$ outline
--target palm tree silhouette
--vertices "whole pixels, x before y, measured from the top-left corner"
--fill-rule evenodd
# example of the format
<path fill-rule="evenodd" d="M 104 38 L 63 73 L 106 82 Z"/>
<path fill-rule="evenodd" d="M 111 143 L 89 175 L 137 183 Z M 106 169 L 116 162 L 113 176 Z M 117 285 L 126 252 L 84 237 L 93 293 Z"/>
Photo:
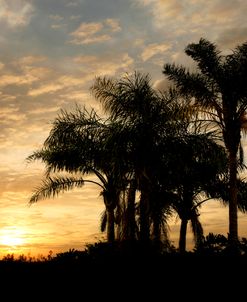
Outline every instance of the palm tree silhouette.
<path fill-rule="evenodd" d="M 238 239 L 237 200 L 237 163 L 238 151 L 241 146 L 241 130 L 245 130 L 246 119 L 245 117 L 247 106 L 247 42 L 235 48 L 231 55 L 222 56 L 215 45 L 209 41 L 201 38 L 199 42 L 190 44 L 186 47 L 185 51 L 197 64 L 199 72 L 191 72 L 182 66 L 176 66 L 173 64 L 165 64 L 163 72 L 170 80 L 175 81 L 177 87 L 183 95 L 194 97 L 195 101 L 195 105 L 199 105 L 201 110 L 207 113 L 216 123 L 220 127 L 224 141 L 228 154 L 230 182 L 229 183 L 230 198 L 229 205 L 229 240 L 233 248 L 237 245 Z"/>
<path fill-rule="evenodd" d="M 108 242 L 113 242 L 115 238 L 114 229 L 114 211 L 119 201 L 120 193 L 122 189 L 122 175 L 119 169 L 119 165 L 114 163 L 116 156 L 112 153 L 117 152 L 108 141 L 110 138 L 109 133 L 113 133 L 113 129 L 116 129 L 116 124 L 112 124 L 108 121 L 103 121 L 96 113 L 93 109 L 89 112 L 85 107 L 81 109 L 77 107 L 75 112 L 70 112 L 62 111 L 53 123 L 53 127 L 41 150 L 36 151 L 27 158 L 28 161 L 37 160 L 42 160 L 46 166 L 46 172 L 45 179 L 42 184 L 30 198 L 30 204 L 45 198 L 53 197 L 60 193 L 76 187 L 81 187 L 87 182 L 95 184 L 101 188 L 107 215 L 107 236 Z M 85 179 L 87 174 L 91 175 L 94 174 L 98 180 Z M 50 174 L 68 172 L 70 173 L 66 176 L 60 175 L 54 177 Z"/>
<path fill-rule="evenodd" d="M 226 162 L 221 160 L 224 149 L 215 143 L 212 138 L 212 133 L 203 133 L 207 128 L 207 124 L 190 120 L 198 115 L 197 108 L 175 90 L 170 90 L 164 93 L 155 91 L 151 86 L 149 76 L 138 73 L 115 80 L 107 78 L 97 78 L 92 88 L 93 95 L 102 103 L 107 117 L 101 118 L 92 108 L 90 112 L 84 107 L 77 107 L 75 111 L 69 112 L 63 110 L 53 123 L 51 131 L 42 148 L 29 156 L 28 161 L 41 160 L 45 163 L 46 169 L 45 179 L 30 199 L 30 203 L 36 202 L 41 199 L 53 197 L 62 192 L 78 187 L 82 187 L 87 182 L 92 183 L 100 187 L 105 206 L 105 211 L 101 219 L 101 231 L 107 230 L 107 239 L 111 244 L 115 239 L 131 241 L 138 239 L 143 243 L 148 243 L 152 238 L 158 248 L 162 240 L 167 241 L 167 219 L 172 213 L 172 209 L 176 210 L 181 220 L 181 227 L 179 249 L 183 252 L 186 246 L 186 236 L 188 220 L 192 225 L 196 242 L 200 241 L 203 235 L 199 217 L 198 202 L 197 197 L 202 192 L 208 193 L 211 184 L 217 182 L 220 174 L 225 168 Z M 91 174 L 97 178 L 88 178 Z M 138 191 L 140 199 L 136 201 Z"/>
<path fill-rule="evenodd" d="M 178 141 L 177 151 L 174 159 L 177 163 L 175 170 L 173 183 L 176 184 L 176 191 L 177 198 L 174 199 L 172 206 L 178 214 L 181 220 L 179 243 L 179 250 L 181 253 L 185 252 L 186 246 L 186 239 L 187 225 L 190 220 L 195 240 L 196 245 L 200 244 L 203 237 L 203 229 L 199 219 L 199 211 L 198 207 L 201 202 L 201 198 L 206 194 L 209 197 L 208 188 L 215 185 L 213 184 L 218 181 L 226 170 L 226 155 L 223 147 L 216 144 L 212 139 L 211 134 L 196 134 L 188 133 L 188 136 L 182 140 Z"/>
<path fill-rule="evenodd" d="M 140 190 L 139 215 L 140 237 L 141 242 L 148 242 L 150 238 L 150 227 L 152 223 L 156 234 L 156 238 L 159 238 L 158 224 L 153 221 L 154 217 L 165 217 L 162 215 L 157 215 L 157 209 L 158 199 L 153 197 L 155 193 L 160 191 L 160 185 L 158 180 L 161 168 L 160 164 L 164 155 L 161 147 L 167 136 L 175 135 L 177 131 L 181 131 L 176 123 L 175 115 L 181 114 L 180 110 L 174 110 L 174 100 L 178 97 L 173 91 L 163 94 L 154 90 L 151 85 L 149 76 L 136 72 L 133 74 L 124 76 L 119 80 L 115 80 L 105 77 L 97 78 L 91 89 L 96 99 L 100 101 L 104 109 L 110 116 L 112 120 L 120 121 L 124 129 L 128 129 L 127 138 L 127 145 L 129 149 L 126 160 L 131 168 L 129 181 L 131 182 L 128 206 L 129 227 L 130 237 L 133 238 L 134 212 L 135 207 L 133 203 L 135 199 L 133 198 L 135 190 Z M 152 210 L 156 211 L 156 215 L 151 213 Z M 159 207 L 160 211 L 163 207 Z"/>

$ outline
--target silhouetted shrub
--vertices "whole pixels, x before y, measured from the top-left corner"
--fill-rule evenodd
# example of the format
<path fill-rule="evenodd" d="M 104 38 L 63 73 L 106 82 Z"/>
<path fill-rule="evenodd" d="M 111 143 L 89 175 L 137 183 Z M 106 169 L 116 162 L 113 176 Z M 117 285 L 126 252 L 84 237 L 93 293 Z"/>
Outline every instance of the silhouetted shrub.
<path fill-rule="evenodd" d="M 224 235 L 218 234 L 209 233 L 206 237 L 204 237 L 200 244 L 195 248 L 195 252 L 200 253 L 213 255 L 211 254 L 218 254 L 225 250 L 228 244 L 228 240 Z"/>

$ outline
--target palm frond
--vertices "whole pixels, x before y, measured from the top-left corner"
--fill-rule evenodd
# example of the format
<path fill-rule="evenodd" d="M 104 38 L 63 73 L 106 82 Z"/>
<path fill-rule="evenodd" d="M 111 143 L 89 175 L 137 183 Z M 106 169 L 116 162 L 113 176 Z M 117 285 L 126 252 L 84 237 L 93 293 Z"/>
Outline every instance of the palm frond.
<path fill-rule="evenodd" d="M 202 73 L 217 79 L 220 74 L 221 68 L 221 62 L 222 58 L 220 55 L 220 53 L 215 44 L 203 38 L 201 38 L 199 42 L 200 43 L 192 43 L 188 45 L 185 49 L 185 53 L 194 59 L 198 64 L 198 66 Z"/>
<path fill-rule="evenodd" d="M 26 158 L 27 163 L 30 163 L 34 161 L 39 160 L 45 161 L 47 153 L 46 154 L 45 150 L 42 149 L 40 150 L 35 151 Z"/>
<path fill-rule="evenodd" d="M 117 86 L 117 82 L 114 80 L 110 78 L 104 77 L 97 77 L 94 82 L 90 89 L 94 97 L 102 103 L 104 111 L 108 113 L 112 113 L 115 109 L 114 108 L 115 103 L 118 98 Z"/>
<path fill-rule="evenodd" d="M 137 113 L 137 107 L 140 114 L 140 110 L 145 111 L 148 104 L 147 100 L 154 97 L 154 91 L 151 87 L 149 75 L 143 75 L 137 72 L 133 73 L 135 74 L 127 74 L 118 80 L 114 81 L 109 78 L 104 77 L 102 78 L 97 78 L 94 84 L 91 89 L 96 99 L 101 102 L 105 111 L 108 112 L 113 120 L 122 119 L 126 120 L 141 117 Z"/>
<path fill-rule="evenodd" d="M 177 88 L 183 96 L 187 96 L 194 97 L 196 102 L 199 102 L 199 104 L 206 108 L 210 108 L 211 102 L 215 99 L 215 95 L 211 89 L 211 84 L 209 85 L 207 78 L 202 74 L 190 72 L 183 66 L 177 66 L 174 64 L 165 64 L 163 68 L 163 74 L 167 76 L 169 80 L 175 82 Z"/>
<path fill-rule="evenodd" d="M 58 177 L 50 177 L 47 179 L 43 180 L 42 185 L 36 189 L 34 193 L 31 197 L 29 203 L 31 204 L 43 199 L 46 199 L 52 197 L 52 198 L 56 197 L 59 193 L 68 191 L 74 188 L 81 187 L 83 186 L 85 182 L 84 179 L 80 178 L 70 177 L 62 177 L 56 176 Z"/>
<path fill-rule="evenodd" d="M 244 152 L 243 147 L 241 142 L 240 141 L 239 149 L 239 153 L 238 164 L 239 170 L 243 170 L 247 167 L 246 166 L 244 163 Z"/>
<path fill-rule="evenodd" d="M 68 112 L 63 109 L 53 123 L 53 126 L 47 139 L 45 140 L 44 145 L 45 147 L 50 148 L 57 146 L 61 148 L 61 146 L 67 146 L 83 140 L 88 143 L 92 142 L 95 137 L 97 137 L 104 126 L 105 122 L 98 115 L 94 109 L 92 109 L 89 111 L 85 108 L 76 107 L 76 111 Z"/>

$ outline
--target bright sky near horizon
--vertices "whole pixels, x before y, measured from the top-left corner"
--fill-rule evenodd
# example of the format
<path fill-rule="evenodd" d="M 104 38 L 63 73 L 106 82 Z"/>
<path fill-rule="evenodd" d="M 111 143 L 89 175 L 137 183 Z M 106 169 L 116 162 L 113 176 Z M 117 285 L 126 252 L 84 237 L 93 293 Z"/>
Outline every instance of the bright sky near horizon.
<path fill-rule="evenodd" d="M 71 248 L 82 249 L 86 243 L 101 239 L 102 235 L 99 231 L 99 219 L 104 207 L 97 188 L 90 184 L 81 189 L 64 194 L 55 199 L 41 201 L 29 207 L 28 201 L 34 188 L 39 185 L 44 170 L 42 164 L 27 164 L 24 159 L 41 145 L 51 129 L 51 123 L 61 109 L 73 110 L 76 103 L 100 109 L 99 104 L 90 96 L 89 89 L 97 75 L 107 75 L 115 77 L 136 70 L 150 74 L 155 87 L 161 88 L 166 86 L 161 70 L 164 63 L 173 62 L 190 66 L 191 62 L 183 52 L 187 43 L 198 42 L 201 36 L 218 44 L 221 50 L 228 51 L 247 40 L 247 0 L 214 0 L 205 2 L 201 0 L 38 0 L 0 0 L 0 178 L 0 256 L 9 253 L 40 254 L 47 255 L 50 250 L 54 252 L 65 251 Z M 228 211 L 214 202 L 209 202 L 202 210 L 201 220 L 206 234 L 210 232 L 226 234 L 228 229 Z M 239 235 L 247 238 L 247 215 L 239 215 Z M 178 236 L 179 220 L 171 222 L 171 239 L 176 240 Z"/>

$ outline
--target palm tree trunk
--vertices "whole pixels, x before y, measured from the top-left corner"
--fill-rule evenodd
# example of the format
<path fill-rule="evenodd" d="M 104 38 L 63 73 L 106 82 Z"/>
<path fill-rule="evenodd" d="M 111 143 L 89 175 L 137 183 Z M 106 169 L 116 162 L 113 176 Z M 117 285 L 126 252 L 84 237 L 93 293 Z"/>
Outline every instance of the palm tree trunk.
<path fill-rule="evenodd" d="M 193 235 L 194 235 L 195 245 L 196 248 L 200 247 L 203 241 L 204 236 L 203 235 L 203 229 L 198 217 L 199 217 L 195 208 L 191 216 L 191 223 Z"/>
<path fill-rule="evenodd" d="M 188 220 L 183 218 L 181 220 L 180 232 L 179 243 L 179 252 L 181 253 L 185 253 L 186 249 L 186 240 L 187 228 Z"/>
<path fill-rule="evenodd" d="M 237 157 L 235 152 L 230 152 L 229 159 L 229 171 L 230 175 L 229 192 L 230 196 L 229 205 L 229 242 L 231 247 L 236 247 L 238 240 L 238 224 L 237 209 L 238 211 L 237 204 Z"/>
<path fill-rule="evenodd" d="M 107 239 L 108 243 L 113 243 L 115 240 L 115 230 L 114 226 L 115 226 L 114 208 L 112 207 L 107 207 Z"/>
<path fill-rule="evenodd" d="M 135 239 L 135 230 L 136 226 L 135 219 L 135 203 L 136 185 L 136 181 L 137 180 L 133 179 L 130 184 L 128 195 L 127 208 L 127 237 L 126 239 L 130 241 L 134 241 Z"/>
<path fill-rule="evenodd" d="M 148 196 L 147 192 L 143 191 L 141 192 L 140 203 L 140 241 L 143 243 L 148 243 L 150 235 L 149 219 L 148 210 Z"/>

